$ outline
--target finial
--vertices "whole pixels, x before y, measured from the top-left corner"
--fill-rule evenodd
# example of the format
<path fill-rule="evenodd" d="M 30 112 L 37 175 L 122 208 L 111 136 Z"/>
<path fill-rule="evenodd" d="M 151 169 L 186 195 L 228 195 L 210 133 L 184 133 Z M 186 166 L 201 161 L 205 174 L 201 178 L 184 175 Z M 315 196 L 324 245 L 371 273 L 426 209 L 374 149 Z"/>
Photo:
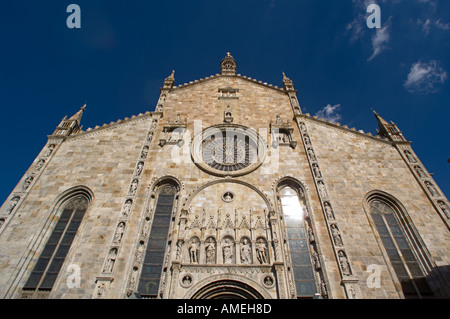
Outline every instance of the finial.
<path fill-rule="evenodd" d="M 230 57 L 231 56 L 229 51 L 228 53 L 227 51 L 227 56 Z"/>

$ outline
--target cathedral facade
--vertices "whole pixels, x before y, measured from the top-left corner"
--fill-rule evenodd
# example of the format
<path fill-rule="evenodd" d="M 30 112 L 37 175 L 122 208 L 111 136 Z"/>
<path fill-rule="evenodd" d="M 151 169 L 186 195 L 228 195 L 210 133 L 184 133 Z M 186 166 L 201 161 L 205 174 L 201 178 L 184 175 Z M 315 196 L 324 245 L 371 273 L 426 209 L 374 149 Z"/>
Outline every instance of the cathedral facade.
<path fill-rule="evenodd" d="M 81 124 L 84 107 L 72 117 L 63 119 L 0 210 L 0 298 L 74 298 L 123 299 L 133 298 L 200 299 L 240 298 L 251 299 L 295 299 L 299 298 L 356 299 L 450 298 L 450 213 L 449 202 L 397 126 L 374 113 L 379 127 L 377 136 L 302 113 L 293 82 L 283 73 L 282 88 L 238 74 L 236 60 L 228 53 L 220 64 L 220 74 L 176 86 L 174 72 L 164 80 L 155 110 L 84 131 Z"/>

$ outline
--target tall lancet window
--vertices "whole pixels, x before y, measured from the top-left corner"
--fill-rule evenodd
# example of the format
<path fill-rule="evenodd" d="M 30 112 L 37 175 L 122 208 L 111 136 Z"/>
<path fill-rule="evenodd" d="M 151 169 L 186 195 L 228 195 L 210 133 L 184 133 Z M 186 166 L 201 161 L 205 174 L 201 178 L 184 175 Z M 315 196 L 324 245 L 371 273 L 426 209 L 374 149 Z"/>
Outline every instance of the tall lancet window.
<path fill-rule="evenodd" d="M 178 190 L 176 186 L 172 184 L 162 184 L 157 190 L 156 206 L 155 206 L 153 219 L 145 254 L 142 270 L 138 287 L 139 294 L 145 298 L 153 298 L 158 296 L 161 277 L 163 272 L 165 250 L 168 246 L 167 242 L 171 217 L 175 204 Z"/>
<path fill-rule="evenodd" d="M 313 269 L 312 267 L 308 236 L 308 226 L 305 219 L 306 215 L 306 207 L 303 192 L 301 188 L 295 188 L 286 185 L 279 188 L 279 193 L 288 240 L 288 244 L 291 257 L 296 291 L 298 298 L 313 297 L 317 292 Z"/>
<path fill-rule="evenodd" d="M 369 200 L 369 208 L 371 216 L 382 242 L 393 269 L 397 277 L 401 284 L 405 298 L 429 298 L 434 296 L 429 287 L 425 277 L 424 265 L 427 264 L 426 258 L 420 246 L 412 228 L 411 222 L 405 222 L 400 208 L 386 198 L 378 197 L 374 197 Z"/>
<path fill-rule="evenodd" d="M 50 291 L 53 287 L 57 278 L 68 253 L 75 236 L 89 205 L 88 199 L 83 194 L 70 199 L 63 204 L 61 208 L 61 214 L 36 263 L 32 272 L 22 289 L 29 291 Z"/>

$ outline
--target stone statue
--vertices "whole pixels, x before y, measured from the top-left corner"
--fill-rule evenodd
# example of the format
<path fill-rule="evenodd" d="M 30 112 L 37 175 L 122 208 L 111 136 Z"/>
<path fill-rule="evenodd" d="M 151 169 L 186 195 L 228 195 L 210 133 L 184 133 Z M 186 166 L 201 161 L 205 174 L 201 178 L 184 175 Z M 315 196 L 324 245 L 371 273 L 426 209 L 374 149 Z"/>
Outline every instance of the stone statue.
<path fill-rule="evenodd" d="M 198 263 L 198 246 L 196 241 L 194 239 L 189 246 L 188 248 L 189 252 L 189 256 L 191 264 L 192 263 Z"/>
<path fill-rule="evenodd" d="M 136 192 L 138 185 L 138 180 L 136 179 L 134 179 L 131 184 L 130 189 L 129 191 L 130 195 L 135 195 L 136 193 Z"/>
<path fill-rule="evenodd" d="M 317 164 L 313 164 L 313 171 L 316 178 L 321 178 L 322 176 L 319 168 Z"/>
<path fill-rule="evenodd" d="M 53 151 L 53 150 L 55 147 L 55 145 L 54 144 L 50 144 L 44 154 L 45 158 L 46 157 L 50 156 Z"/>
<path fill-rule="evenodd" d="M 305 144 L 310 145 L 311 144 L 310 139 L 308 135 L 309 134 L 305 134 L 304 136 Z"/>
<path fill-rule="evenodd" d="M 128 217 L 131 210 L 132 202 L 131 198 L 130 200 L 129 198 L 125 203 L 123 207 L 122 213 L 122 217 Z"/>
<path fill-rule="evenodd" d="M 256 246 L 257 258 L 261 265 L 267 263 L 267 248 L 265 242 L 261 239 L 259 239 L 256 244 Z"/>
<path fill-rule="evenodd" d="M 333 224 L 331 226 L 331 230 L 334 241 L 337 246 L 341 246 L 343 245 L 340 233 L 338 228 L 337 225 Z"/>
<path fill-rule="evenodd" d="M 420 166 L 415 166 L 415 169 L 420 177 L 423 178 L 427 177 L 426 176 L 425 172 L 423 170 Z"/>
<path fill-rule="evenodd" d="M 344 251 L 340 250 L 338 253 L 339 259 L 339 263 L 340 263 L 343 274 L 347 276 L 350 276 L 351 274 L 350 266 L 346 255 Z"/>
<path fill-rule="evenodd" d="M 45 162 L 46 161 L 42 159 L 40 160 L 36 163 L 36 164 L 35 168 L 37 172 L 40 171 L 40 170 L 43 166 Z"/>
<path fill-rule="evenodd" d="M 443 201 L 439 201 L 438 203 L 441 209 L 447 217 L 448 218 L 450 218 L 450 214 L 448 205 L 444 202 Z"/>
<path fill-rule="evenodd" d="M 325 211 L 326 215 L 328 219 L 334 220 L 335 219 L 333 210 L 332 209 L 329 203 L 327 202 L 324 203 Z"/>
<path fill-rule="evenodd" d="M 181 256 L 181 253 L 183 242 L 184 244 L 183 240 L 178 240 L 177 243 L 176 259 L 177 260 L 179 260 Z"/>
<path fill-rule="evenodd" d="M 7 209 L 6 210 L 8 213 L 9 214 L 13 211 L 17 204 L 20 199 L 20 197 L 18 196 L 14 196 L 16 197 L 12 198 Z"/>
<path fill-rule="evenodd" d="M 229 238 L 225 239 L 223 246 L 222 244 L 223 253 L 223 257 L 224 263 L 232 263 L 233 261 L 233 244 Z"/>
<path fill-rule="evenodd" d="M 241 251 L 241 260 L 242 264 L 250 264 L 251 262 L 251 248 L 249 244 L 247 239 L 244 239 L 242 244 Z"/>
<path fill-rule="evenodd" d="M 136 169 L 136 176 L 140 176 L 142 172 L 144 164 L 143 162 L 139 162 Z"/>
<path fill-rule="evenodd" d="M 123 236 L 125 225 L 125 223 L 124 222 L 120 222 L 118 226 L 115 233 L 114 238 L 114 243 L 120 243 Z"/>
<path fill-rule="evenodd" d="M 404 152 L 409 161 L 409 162 L 414 163 L 418 162 L 416 160 L 408 150 L 407 150 Z"/>
<path fill-rule="evenodd" d="M 213 239 L 211 238 L 207 241 L 206 250 L 206 263 L 208 264 L 213 263 L 211 264 L 215 263 L 215 244 Z"/>
<path fill-rule="evenodd" d="M 425 183 L 428 189 L 433 197 L 438 197 L 439 195 L 438 191 L 436 189 L 430 182 L 427 182 Z"/>
<path fill-rule="evenodd" d="M 316 270 L 322 269 L 321 268 L 321 266 L 319 256 L 317 252 L 318 251 L 314 251 L 313 256 L 314 266 Z"/>
<path fill-rule="evenodd" d="M 103 272 L 107 273 L 111 273 L 113 269 L 117 255 L 117 250 L 116 248 L 112 248 L 109 253 L 108 256 L 108 258 L 104 268 Z"/>
<path fill-rule="evenodd" d="M 145 159 L 147 157 L 149 148 L 147 147 L 149 146 L 145 146 L 142 151 L 141 155 L 141 159 Z"/>
<path fill-rule="evenodd" d="M 308 152 L 309 156 L 312 161 L 315 161 L 316 159 L 314 152 L 310 147 L 308 150 Z"/>
<path fill-rule="evenodd" d="M 23 187 L 22 186 L 23 191 L 26 191 L 30 185 L 33 180 L 33 178 L 34 177 L 30 176 L 26 178 L 24 182 Z"/>
<path fill-rule="evenodd" d="M 324 183 L 321 181 L 319 181 L 318 184 L 319 189 L 319 193 L 322 198 L 326 198 L 327 196 L 327 194 Z"/>
<path fill-rule="evenodd" d="M 315 241 L 315 237 L 313 232 L 311 228 L 308 228 L 308 235 L 309 241 L 310 243 L 314 243 Z"/>

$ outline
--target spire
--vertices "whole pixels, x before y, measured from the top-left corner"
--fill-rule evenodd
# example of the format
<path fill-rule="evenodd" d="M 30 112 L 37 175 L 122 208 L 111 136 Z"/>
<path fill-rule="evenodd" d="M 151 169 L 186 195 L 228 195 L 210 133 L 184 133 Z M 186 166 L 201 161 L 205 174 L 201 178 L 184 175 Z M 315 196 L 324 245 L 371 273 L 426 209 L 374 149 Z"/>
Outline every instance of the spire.
<path fill-rule="evenodd" d="M 380 128 L 380 129 L 386 125 L 390 125 L 387 121 L 382 118 L 374 109 L 373 112 Z"/>
<path fill-rule="evenodd" d="M 81 119 L 84 112 L 86 108 L 86 104 L 84 104 L 78 112 L 73 115 L 73 116 L 68 119 L 71 120 L 75 120 L 79 126 L 80 122 L 81 124 Z"/>
<path fill-rule="evenodd" d="M 227 52 L 227 56 L 223 58 L 220 64 L 221 74 L 224 75 L 236 75 L 237 65 L 236 61 L 235 60 L 231 55 L 230 52 Z"/>
<path fill-rule="evenodd" d="M 284 72 L 282 72 L 283 76 L 283 81 L 282 79 L 283 84 L 283 88 L 287 91 L 292 91 L 296 90 L 294 88 L 293 81 L 289 78 L 288 78 Z"/>
<path fill-rule="evenodd" d="M 172 70 L 172 73 L 164 80 L 163 89 L 171 89 L 173 86 L 175 82 L 174 74 L 175 72 L 176 71 Z"/>
<path fill-rule="evenodd" d="M 56 136 L 55 135 L 63 137 L 69 136 L 69 135 L 78 133 L 83 129 L 80 125 L 82 116 L 86 108 L 86 104 L 81 107 L 79 111 L 69 118 L 68 119 L 66 115 L 62 120 L 55 130 L 52 135 Z"/>
<path fill-rule="evenodd" d="M 390 123 L 383 118 L 374 110 L 373 111 L 374 115 L 377 121 L 379 128 L 379 130 L 377 130 L 378 135 L 379 135 L 388 139 L 394 142 L 406 142 L 406 140 L 396 124 L 391 121 L 391 123 Z"/>

